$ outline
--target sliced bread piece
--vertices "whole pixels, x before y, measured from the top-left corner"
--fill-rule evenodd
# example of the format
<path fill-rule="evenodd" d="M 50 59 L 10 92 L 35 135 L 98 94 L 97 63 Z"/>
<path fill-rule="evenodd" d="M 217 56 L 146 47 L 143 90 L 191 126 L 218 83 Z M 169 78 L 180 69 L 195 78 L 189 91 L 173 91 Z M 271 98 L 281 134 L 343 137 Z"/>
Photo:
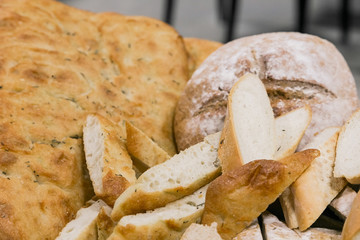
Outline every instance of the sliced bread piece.
<path fill-rule="evenodd" d="M 357 195 L 352 204 L 350 212 L 344 224 L 344 225 L 342 233 L 342 239 L 345 240 L 359 240 L 360 238 L 360 192 L 358 192 Z"/>
<path fill-rule="evenodd" d="M 319 150 L 313 149 L 292 154 L 291 156 L 282 159 L 278 161 L 270 160 L 256 160 L 248 163 L 234 170 L 223 174 L 211 183 L 207 192 L 204 213 L 201 223 L 209 225 L 213 222 L 217 222 L 219 234 L 226 240 L 234 237 L 246 227 L 263 212 L 264 212 L 269 205 L 276 200 L 281 193 L 293 182 L 298 178 L 301 174 L 319 154 Z"/>
<path fill-rule="evenodd" d="M 193 223 L 200 221 L 204 208 L 205 200 L 205 196 L 208 186 L 208 184 L 190 195 L 166 205 L 166 206 L 144 213 L 139 213 L 135 215 L 127 215 L 120 219 L 109 239 L 109 240 L 124 239 L 170 240 L 176 240 L 180 239 L 185 230 Z"/>
<path fill-rule="evenodd" d="M 237 235 L 233 240 L 263 240 L 263 237 L 261 231 L 260 226 L 257 219 L 255 219 L 252 223 Z"/>
<path fill-rule="evenodd" d="M 276 142 L 275 121 L 273 111 L 264 85 L 260 79 L 255 74 L 246 74 L 237 81 L 232 88 L 228 97 L 228 110 L 221 136 L 221 140 L 219 148 L 219 158 L 221 162 L 223 172 L 227 172 L 251 161 L 258 159 L 274 159 L 276 147 Z"/>
<path fill-rule="evenodd" d="M 355 198 L 357 193 L 351 187 L 347 186 L 346 186 L 331 203 L 330 202 L 329 208 L 334 211 L 336 215 L 340 218 L 344 220 L 346 219 L 350 212 L 351 206 Z"/>
<path fill-rule="evenodd" d="M 132 168 L 132 161 L 126 149 L 125 144 L 126 134 L 124 129 L 118 125 L 97 114 L 88 115 L 83 131 L 83 137 L 86 162 L 87 166 L 96 196 L 104 200 L 108 205 L 112 206 L 119 195 L 127 188 L 136 181 L 135 172 Z"/>
<path fill-rule="evenodd" d="M 279 198 L 279 199 L 283 213 L 287 226 L 292 229 L 298 228 L 299 224 L 296 216 L 295 209 L 294 196 L 291 191 L 291 187 L 288 187 L 281 195 Z"/>
<path fill-rule="evenodd" d="M 336 230 L 324 228 L 309 228 L 309 229 L 303 232 L 297 229 L 293 230 L 301 237 L 302 240 L 340 240 L 341 238 L 341 232 Z"/>
<path fill-rule="evenodd" d="M 333 175 L 333 167 L 334 165 L 336 144 L 340 127 L 333 127 L 325 129 L 315 136 L 303 149 L 310 149 L 315 148 L 320 151 L 320 156 L 316 158 L 306 170 L 290 187 L 292 196 L 289 201 L 293 200 L 294 204 L 295 213 L 299 229 L 303 231 L 310 227 L 319 217 L 330 203 L 347 184 L 344 178 L 335 178 Z M 284 213 L 289 213 L 289 211 L 285 209 Z M 288 219 L 291 217 L 287 217 L 284 219 Z"/>
<path fill-rule="evenodd" d="M 112 213 L 112 217 L 114 221 L 118 221 L 123 216 L 133 214 L 150 210 L 164 206 L 168 203 L 174 201 L 192 193 L 198 189 L 211 181 L 221 173 L 220 163 L 217 157 L 217 152 L 220 133 L 216 133 L 206 137 L 203 142 L 197 144 L 181 152 L 170 159 L 149 169 L 140 176 L 134 185 L 128 188 L 116 201 Z"/>
<path fill-rule="evenodd" d="M 180 240 L 222 240 L 221 236 L 217 233 L 217 224 L 214 222 L 209 226 L 196 223 L 192 223 L 186 230 L 182 236 Z"/>
<path fill-rule="evenodd" d="M 97 240 L 97 230 L 96 223 L 99 212 L 102 207 L 107 205 L 101 200 L 97 200 L 99 201 L 92 202 L 90 206 L 85 208 L 81 208 L 76 214 L 76 218 L 69 222 L 62 230 L 56 240 Z"/>
<path fill-rule="evenodd" d="M 334 171 L 334 177 L 346 177 L 347 181 L 353 184 L 360 184 L 360 128 L 360 109 L 356 110 L 346 122 L 342 128 L 340 132 L 336 150 L 336 155 Z"/>
<path fill-rule="evenodd" d="M 280 159 L 290 155 L 295 152 L 306 130 L 310 123 L 312 117 L 312 113 L 311 108 L 308 104 L 303 107 L 295 109 L 276 118 L 275 119 L 276 141 L 277 142 L 275 156 L 274 154 L 274 159 Z"/>
<path fill-rule="evenodd" d="M 148 168 L 156 165 L 165 161 L 169 159 L 170 157 L 166 151 L 159 146 L 149 137 L 143 132 L 132 124 L 127 121 L 125 122 L 126 128 L 126 145 L 128 153 L 134 158 L 140 162 L 137 167 L 140 169 L 146 170 Z"/>
<path fill-rule="evenodd" d="M 116 224 L 112 221 L 111 216 L 111 212 L 112 210 L 113 209 L 108 206 L 102 206 L 100 210 L 98 215 L 96 223 L 97 227 L 97 239 L 100 240 L 106 240 L 111 234 Z"/>
<path fill-rule="evenodd" d="M 301 240 L 301 239 L 297 233 L 291 229 L 287 227 L 287 225 L 281 221 L 274 215 L 268 212 L 264 212 L 262 215 L 263 222 L 263 226 L 265 238 L 267 240 L 290 240 L 288 239 L 295 240 Z"/>

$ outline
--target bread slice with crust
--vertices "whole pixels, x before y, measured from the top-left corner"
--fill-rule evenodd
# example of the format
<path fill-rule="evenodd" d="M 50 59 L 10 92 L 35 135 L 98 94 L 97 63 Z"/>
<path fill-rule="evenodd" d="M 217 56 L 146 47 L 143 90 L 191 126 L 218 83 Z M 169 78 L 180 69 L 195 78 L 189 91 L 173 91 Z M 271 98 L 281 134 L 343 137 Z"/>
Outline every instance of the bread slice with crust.
<path fill-rule="evenodd" d="M 339 135 L 339 138 L 336 150 L 336 157 L 334 171 L 334 177 L 346 177 L 347 181 L 353 184 L 360 184 L 360 136 L 360 107 L 350 117 L 343 126 Z"/>
<path fill-rule="evenodd" d="M 336 144 L 340 127 L 333 127 L 325 129 L 313 138 L 303 149 L 310 149 L 315 148 L 320 151 L 321 155 L 315 159 L 305 171 L 290 187 L 291 196 L 286 199 L 283 198 L 281 202 L 288 201 L 293 201 L 293 204 L 283 205 L 284 209 L 290 205 L 294 206 L 294 210 L 285 209 L 283 214 L 295 213 L 296 219 L 300 230 L 303 231 L 310 227 L 318 218 L 330 203 L 347 184 L 344 178 L 335 178 L 333 175 L 333 167 L 334 165 Z M 284 215 L 287 221 L 291 221 L 292 217 Z M 287 224 L 292 227 L 296 224 L 291 222 Z"/>
<path fill-rule="evenodd" d="M 330 202 L 329 208 L 334 211 L 337 216 L 343 220 L 345 220 L 349 214 L 351 209 L 351 206 L 355 198 L 357 193 L 351 187 L 347 186 L 346 186 L 331 203 Z"/>
<path fill-rule="evenodd" d="M 319 151 L 315 149 L 295 153 L 290 156 L 277 161 L 271 160 L 256 160 L 248 163 L 234 170 L 223 174 L 211 183 L 206 195 L 205 210 L 201 223 L 209 225 L 213 222 L 217 222 L 219 234 L 226 240 L 234 237 L 246 227 L 263 212 L 271 203 L 275 201 L 278 197 L 290 184 L 296 180 L 315 158 L 319 156 Z"/>
<path fill-rule="evenodd" d="M 237 235 L 233 240 L 263 240 L 263 237 L 261 231 L 260 226 L 257 219 L 255 219 L 251 224 L 238 234 Z"/>
<path fill-rule="evenodd" d="M 111 216 L 111 212 L 112 210 L 113 209 L 108 206 L 102 206 L 100 210 L 98 215 L 96 223 L 97 227 L 97 240 L 106 240 L 110 236 L 113 231 L 114 227 L 115 227 L 116 223 L 112 221 Z"/>
<path fill-rule="evenodd" d="M 360 192 L 358 192 L 357 195 L 352 204 L 350 212 L 344 224 L 344 225 L 342 233 L 342 239 L 345 240 L 356 240 L 360 239 Z"/>
<path fill-rule="evenodd" d="M 205 196 L 208 186 L 208 184 L 195 192 L 181 199 L 170 203 L 163 207 L 143 213 L 139 213 L 135 215 L 129 215 L 122 217 L 116 226 L 112 234 L 108 240 L 129 239 L 165 240 L 176 240 L 180 239 L 185 230 L 193 223 L 200 221 L 204 208 L 205 200 Z"/>
<path fill-rule="evenodd" d="M 97 240 L 97 229 L 96 224 L 100 209 L 105 206 L 107 206 L 106 203 L 101 200 L 96 201 L 92 201 L 90 206 L 81 208 L 76 214 L 76 218 L 69 222 L 62 230 L 56 240 Z"/>
<path fill-rule="evenodd" d="M 295 152 L 305 132 L 311 121 L 312 115 L 312 111 L 310 105 L 305 105 L 305 106 L 298 108 L 277 117 L 275 119 L 276 143 L 276 151 L 273 159 L 280 159 L 290 155 Z"/>
<path fill-rule="evenodd" d="M 302 240 L 340 240 L 341 238 L 341 232 L 340 232 L 336 230 L 324 228 L 309 228 L 309 229 L 303 232 L 297 229 L 294 229 L 295 232 L 300 236 Z"/>
<path fill-rule="evenodd" d="M 190 194 L 211 181 L 221 173 L 221 169 L 219 161 L 217 157 L 217 152 L 220 135 L 220 133 L 216 133 L 206 137 L 203 142 L 197 144 L 181 152 L 170 159 L 149 169 L 138 178 L 135 184 L 126 189 L 119 197 L 116 201 L 111 215 L 114 221 L 118 221 L 123 216 L 142 212 L 165 206 L 168 203 L 179 199 Z"/>
<path fill-rule="evenodd" d="M 149 137 L 143 132 L 128 121 L 125 121 L 126 131 L 126 145 L 128 153 L 135 159 L 141 162 L 138 164 L 134 163 L 139 169 L 143 169 L 144 171 L 148 168 L 156 165 L 165 161 L 169 159 L 170 157 L 166 151 L 159 146 Z"/>
<path fill-rule="evenodd" d="M 251 161 L 258 159 L 274 159 L 276 147 L 276 142 L 275 121 L 273 111 L 264 85 L 257 75 L 251 74 L 246 74 L 237 81 L 232 88 L 228 97 L 228 108 L 223 130 L 222 131 L 221 140 L 219 148 L 219 158 L 221 162 L 223 172 L 227 172 Z"/>
<path fill-rule="evenodd" d="M 100 198 L 104 200 L 108 205 L 112 206 L 119 195 L 127 188 L 134 183 L 136 179 L 134 170 L 132 168 L 132 161 L 125 147 L 126 134 L 124 129 L 118 125 L 97 114 L 88 115 L 83 130 L 83 137 L 86 162 L 94 189 L 95 194 Z"/>
<path fill-rule="evenodd" d="M 217 233 L 217 224 L 214 222 L 209 226 L 196 223 L 192 223 L 186 230 L 182 236 L 180 240 L 222 240 L 221 236 Z"/>
<path fill-rule="evenodd" d="M 264 212 L 262 215 L 263 222 L 263 226 L 265 238 L 267 240 L 301 240 L 301 239 L 297 233 L 291 229 L 286 226 L 286 224 L 281 221 L 274 215 L 268 212 Z"/>

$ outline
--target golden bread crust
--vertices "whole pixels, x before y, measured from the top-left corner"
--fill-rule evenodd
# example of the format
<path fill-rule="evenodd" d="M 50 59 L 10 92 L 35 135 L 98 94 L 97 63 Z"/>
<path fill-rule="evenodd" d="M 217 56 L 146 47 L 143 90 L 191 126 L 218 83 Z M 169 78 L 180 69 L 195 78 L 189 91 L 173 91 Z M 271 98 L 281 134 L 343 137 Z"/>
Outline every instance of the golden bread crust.
<path fill-rule="evenodd" d="M 48 0 L 2 0 L 0 4 L 0 46 L 2 53 L 0 57 L 0 98 L 2 105 L 0 112 L 0 152 L 4 153 L 0 171 L 8 174 L 0 174 L 0 205 L 6 209 L 6 217 L 0 219 L 0 235 L 12 239 L 53 239 L 65 224 L 74 217 L 76 212 L 93 193 L 84 163 L 84 153 L 82 149 L 82 128 L 87 114 L 96 112 L 115 122 L 128 120 L 151 137 L 171 155 L 175 153 L 175 146 L 173 142 L 172 121 L 176 101 L 188 78 L 187 55 L 181 38 L 175 30 L 160 21 L 141 17 L 127 17 L 115 14 L 96 14 L 72 8 L 56 1 Z M 33 170 L 37 171 L 39 182 L 35 182 Z M 34 169 L 27 171 L 27 163 Z"/>
<path fill-rule="evenodd" d="M 219 42 L 196 38 L 184 38 L 184 44 L 189 56 L 189 76 L 190 78 L 193 73 L 209 55 L 223 45 L 223 44 Z"/>
<path fill-rule="evenodd" d="M 359 236 L 360 228 L 359 218 L 360 214 L 360 193 L 358 193 L 352 204 L 350 212 L 344 224 L 343 230 L 342 233 L 342 239 L 345 240 L 349 240 L 356 239 L 356 235 L 357 237 Z"/>

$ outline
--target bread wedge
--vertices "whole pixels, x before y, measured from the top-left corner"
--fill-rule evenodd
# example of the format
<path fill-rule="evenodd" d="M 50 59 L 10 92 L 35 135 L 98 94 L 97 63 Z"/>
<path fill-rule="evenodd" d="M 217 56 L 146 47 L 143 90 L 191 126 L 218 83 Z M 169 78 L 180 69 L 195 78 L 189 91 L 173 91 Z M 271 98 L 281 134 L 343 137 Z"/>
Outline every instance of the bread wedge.
<path fill-rule="evenodd" d="M 221 162 L 223 172 L 225 173 L 253 160 L 260 159 L 274 159 L 276 147 L 276 142 L 275 121 L 273 111 L 265 87 L 260 79 L 256 75 L 250 74 L 246 74 L 237 81 L 232 88 L 228 97 L 228 108 L 223 130 L 222 131 L 221 140 L 219 148 L 219 158 Z"/>
<path fill-rule="evenodd" d="M 102 206 L 100 210 L 98 215 L 96 223 L 97 227 L 97 239 L 100 240 L 105 240 L 110 236 L 113 231 L 114 227 L 115 227 L 116 223 L 112 221 L 111 216 L 111 212 L 112 210 L 113 209 L 108 206 Z"/>
<path fill-rule="evenodd" d="M 182 236 L 180 240 L 205 240 L 203 239 L 210 240 L 222 240 L 221 236 L 217 233 L 217 225 L 218 224 L 214 223 L 209 226 L 196 223 L 192 223 L 186 230 Z"/>
<path fill-rule="evenodd" d="M 329 206 L 330 209 L 333 210 L 336 215 L 343 220 L 345 220 L 349 214 L 351 209 L 351 206 L 355 198 L 357 193 L 351 187 L 347 186 L 338 194 L 335 199 L 333 199 Z"/>
<path fill-rule="evenodd" d="M 319 150 L 313 149 L 292 154 L 291 156 L 282 159 L 278 161 L 270 160 L 256 160 L 248 163 L 234 170 L 223 174 L 211 183 L 207 192 L 204 213 L 201 223 L 209 225 L 213 222 L 217 222 L 218 226 L 217 228 L 219 233 L 225 240 L 233 238 L 246 227 L 263 212 L 264 212 L 269 205 L 276 200 L 281 193 L 293 182 L 298 178 L 301 174 L 319 154 Z"/>
<path fill-rule="evenodd" d="M 286 224 L 281 221 L 274 215 L 268 212 L 264 212 L 262 215 L 263 223 L 263 230 L 265 237 L 266 240 L 301 240 L 302 238 L 294 231 L 292 229 L 288 228 Z"/>
<path fill-rule="evenodd" d="M 185 230 L 193 223 L 200 221 L 204 208 L 205 200 L 205 196 L 208 186 L 208 184 L 190 195 L 166 205 L 166 206 L 144 213 L 139 213 L 135 215 L 130 215 L 122 217 L 116 226 L 113 233 L 108 240 L 133 239 L 162 240 L 176 240 L 180 239 Z"/>
<path fill-rule="evenodd" d="M 360 128 L 360 108 L 354 112 L 346 122 L 342 128 L 340 133 L 336 150 L 336 155 L 334 171 L 334 177 L 346 177 L 347 181 L 353 184 L 360 184 Z"/>
<path fill-rule="evenodd" d="M 283 208 L 288 207 L 291 205 L 294 207 L 294 211 L 289 209 L 284 210 L 284 214 L 295 213 L 299 229 L 303 231 L 310 227 L 319 217 L 330 203 L 347 184 L 344 178 L 335 178 L 333 175 L 333 169 L 334 165 L 336 144 L 340 127 L 332 127 L 325 129 L 315 136 L 303 149 L 310 149 L 315 148 L 319 150 L 321 155 L 315 159 L 305 171 L 290 187 L 291 196 L 281 201 L 293 201 L 293 204 L 283 205 Z M 285 218 L 288 222 L 293 217 L 286 216 Z M 289 226 L 296 227 L 294 223 L 288 223 Z"/>
<path fill-rule="evenodd" d="M 342 239 L 345 240 L 356 240 L 360 239 L 360 192 L 358 192 L 352 204 L 351 209 L 347 218 L 344 224 L 343 230 L 342 233 Z"/>
<path fill-rule="evenodd" d="M 276 151 L 273 159 L 280 159 L 290 155 L 295 152 L 305 132 L 311 121 L 312 115 L 311 107 L 308 104 L 303 107 L 295 109 L 276 118 L 275 119 L 276 143 L 277 143 L 276 147 Z"/>
<path fill-rule="evenodd" d="M 142 212 L 165 206 L 168 203 L 179 199 L 194 192 L 214 179 L 221 173 L 221 169 L 219 161 L 217 157 L 217 152 L 220 135 L 220 133 L 216 133 L 206 137 L 203 142 L 197 144 L 181 152 L 170 159 L 149 169 L 140 176 L 134 185 L 130 186 L 116 201 L 111 216 L 114 221 L 118 221 L 123 216 Z"/>
<path fill-rule="evenodd" d="M 102 207 L 107 206 L 106 203 L 101 200 L 96 201 L 92 201 L 90 206 L 82 208 L 76 213 L 76 218 L 69 222 L 63 229 L 59 234 L 56 240 L 97 240 L 97 228 L 96 223 L 99 212 Z"/>
<path fill-rule="evenodd" d="M 104 200 L 108 205 L 112 206 L 119 195 L 127 188 L 136 181 L 135 172 L 132 168 L 132 160 L 127 152 L 125 144 L 126 136 L 125 129 L 118 125 L 97 114 L 88 115 L 83 130 L 83 137 L 86 163 L 94 189 L 95 194 L 100 198 Z"/>
<path fill-rule="evenodd" d="M 251 224 L 238 234 L 237 235 L 233 240 L 263 240 L 263 237 L 261 231 L 260 226 L 257 219 L 255 219 Z"/>
<path fill-rule="evenodd" d="M 160 147 L 149 137 L 143 132 L 128 121 L 125 121 L 126 131 L 126 147 L 129 154 L 136 160 L 134 163 L 140 171 L 144 171 L 151 167 L 163 162 L 169 159 L 170 157 L 167 152 Z M 135 163 L 139 160 L 138 164 Z"/>

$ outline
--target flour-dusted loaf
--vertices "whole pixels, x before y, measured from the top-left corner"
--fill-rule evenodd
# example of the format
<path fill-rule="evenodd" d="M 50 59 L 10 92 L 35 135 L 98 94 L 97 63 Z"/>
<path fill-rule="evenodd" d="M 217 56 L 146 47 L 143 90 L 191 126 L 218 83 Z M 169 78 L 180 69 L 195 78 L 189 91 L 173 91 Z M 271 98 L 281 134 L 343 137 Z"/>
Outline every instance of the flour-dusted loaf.
<path fill-rule="evenodd" d="M 357 195 L 352 204 L 350 212 L 344 224 L 342 234 L 342 239 L 345 240 L 356 240 L 360 239 L 360 192 L 358 192 Z"/>
<path fill-rule="evenodd" d="M 360 184 L 360 164 L 359 160 L 360 156 L 360 108 L 354 112 L 344 125 L 341 130 L 336 150 L 336 155 L 334 171 L 334 176 L 339 177 L 345 177 L 350 183 L 355 184 Z"/>
<path fill-rule="evenodd" d="M 174 201 L 192 193 L 218 176 L 221 172 L 220 162 L 217 157 L 217 150 L 220 137 L 220 133 L 215 133 L 205 138 L 203 142 L 197 144 L 175 155 L 170 159 L 149 169 L 140 176 L 135 183 L 123 192 L 116 201 L 112 213 L 112 217 L 116 222 L 123 216 L 142 212 L 165 206 L 168 203 Z"/>
<path fill-rule="evenodd" d="M 188 227 L 193 223 L 200 222 L 203 211 L 204 211 L 205 197 L 208 186 L 208 184 L 193 193 L 183 198 L 168 204 L 166 206 L 144 213 L 139 213 L 135 215 L 129 215 L 122 217 L 116 226 L 113 233 L 109 238 L 109 240 L 134 239 L 162 240 L 179 240 L 186 229 Z"/>
<path fill-rule="evenodd" d="M 323 130 L 310 141 L 303 149 L 318 149 L 320 152 L 320 156 L 316 158 L 300 177 L 290 186 L 290 196 L 282 196 L 282 203 L 288 201 L 294 203 L 282 204 L 283 209 L 292 206 L 294 210 L 284 209 L 285 218 L 289 226 L 293 228 L 296 227 L 303 231 L 310 227 L 319 217 L 330 203 L 347 184 L 344 178 L 336 178 L 333 176 L 333 172 L 335 156 L 335 150 L 340 127 L 331 127 Z M 291 222 L 292 216 L 285 216 L 291 213 L 295 214 L 298 227 L 295 223 Z"/>
<path fill-rule="evenodd" d="M 213 222 L 217 222 L 217 228 L 219 233 L 225 240 L 233 238 L 246 227 L 263 212 L 264 212 L 269 205 L 276 200 L 281 193 L 294 181 L 298 178 L 301 174 L 319 154 L 319 150 L 313 149 L 296 153 L 289 156 L 278 161 L 270 160 L 256 160 L 248 163 L 234 170 L 223 174 L 212 182 L 211 182 L 206 195 L 205 208 L 202 223 L 209 225 Z"/>
<path fill-rule="evenodd" d="M 127 120 L 125 124 L 126 128 L 126 148 L 129 154 L 133 157 L 134 163 L 138 168 L 145 171 L 148 168 L 154 166 L 167 160 L 170 158 L 169 154 L 164 150 L 143 132 L 130 123 Z"/>
<path fill-rule="evenodd" d="M 264 85 L 256 75 L 250 74 L 246 74 L 237 81 L 232 88 L 228 98 L 228 108 L 224 126 L 221 137 L 219 148 L 219 157 L 223 172 L 227 172 L 251 161 L 258 159 L 273 159 L 276 148 L 276 143 L 275 120 L 268 96 Z"/>
<path fill-rule="evenodd" d="M 351 209 L 351 206 L 357 194 L 351 187 L 347 186 L 333 199 L 334 200 L 330 203 L 329 208 L 333 210 L 337 216 L 343 220 L 345 220 L 349 214 Z"/>
<path fill-rule="evenodd" d="M 97 223 L 97 218 L 102 207 L 107 206 L 105 202 L 98 200 L 99 201 L 92 202 L 90 206 L 81 208 L 77 213 L 76 218 L 68 223 L 63 229 L 55 240 L 97 240 L 97 228 L 96 221 Z"/>
<path fill-rule="evenodd" d="M 276 143 L 276 151 L 273 159 L 280 159 L 290 155 L 295 152 L 307 128 L 310 123 L 312 116 L 311 108 L 307 104 L 306 106 L 298 108 L 279 116 L 275 119 Z"/>
<path fill-rule="evenodd" d="M 278 33 L 269 33 L 245 37 L 232 41 L 219 48 L 206 59 L 194 73 L 188 82 L 178 104 L 175 116 L 175 134 L 177 146 L 180 150 L 199 142 L 207 135 L 219 131 L 223 128 L 226 112 L 227 100 L 230 90 L 239 77 L 249 72 L 258 75 L 265 85 L 276 116 L 307 104 L 311 106 L 313 114 L 311 122 L 299 146 L 304 146 L 317 131 L 332 126 L 341 126 L 358 104 L 358 98 L 354 79 L 346 62 L 340 52 L 330 42 L 315 36 L 298 33 L 280 32 Z"/>
<path fill-rule="evenodd" d="M 94 189 L 95 195 L 104 200 L 108 205 L 113 206 L 115 201 L 122 192 L 136 181 L 135 172 L 132 168 L 132 161 L 126 149 L 125 141 L 126 139 L 126 133 L 124 128 L 114 123 L 99 115 L 88 115 L 83 131 L 83 137 L 86 163 Z"/>

